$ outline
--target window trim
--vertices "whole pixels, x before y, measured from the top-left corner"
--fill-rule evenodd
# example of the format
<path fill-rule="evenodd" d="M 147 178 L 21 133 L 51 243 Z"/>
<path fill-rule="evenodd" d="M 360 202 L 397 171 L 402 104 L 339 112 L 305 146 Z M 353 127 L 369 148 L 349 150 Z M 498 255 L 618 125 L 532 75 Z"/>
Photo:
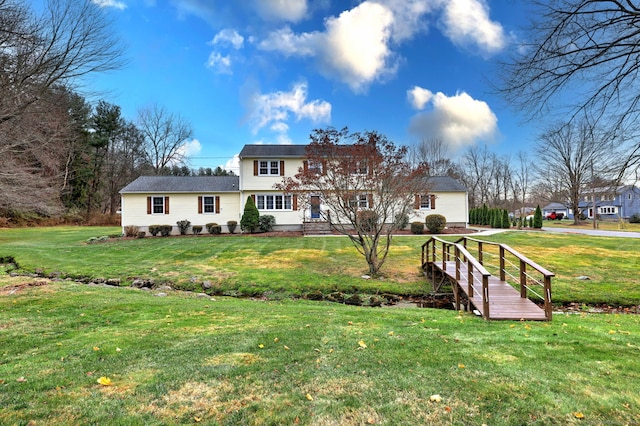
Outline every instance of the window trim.
<path fill-rule="evenodd" d="M 210 215 L 219 214 L 220 212 L 220 196 L 213 194 L 205 194 L 198 196 L 198 214 Z M 207 212 L 205 206 L 206 206 L 205 202 L 207 198 L 212 198 L 213 204 L 212 202 L 213 211 Z"/>
<path fill-rule="evenodd" d="M 254 160 L 253 168 L 254 176 L 265 177 L 273 177 L 284 176 L 285 163 L 284 160 L 276 159 L 263 158 L 261 159 Z M 263 163 L 267 163 L 263 166 Z"/>
<path fill-rule="evenodd" d="M 169 197 L 164 195 L 148 195 L 147 198 L 147 215 L 169 215 Z M 155 212 L 155 206 L 162 207 L 162 212 Z M 156 205 L 156 200 L 162 200 L 162 203 Z"/>

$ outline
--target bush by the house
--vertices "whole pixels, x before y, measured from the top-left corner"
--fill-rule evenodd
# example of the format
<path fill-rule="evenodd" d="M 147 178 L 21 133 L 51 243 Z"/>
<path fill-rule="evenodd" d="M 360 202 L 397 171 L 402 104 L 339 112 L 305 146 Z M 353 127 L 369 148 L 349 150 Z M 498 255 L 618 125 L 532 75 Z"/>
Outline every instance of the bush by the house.
<path fill-rule="evenodd" d="M 139 227 L 134 225 L 129 225 L 131 226 L 125 226 L 124 229 L 124 233 L 125 237 L 136 237 L 139 231 Z"/>
<path fill-rule="evenodd" d="M 373 210 L 359 210 L 357 213 L 357 224 L 363 232 L 371 232 L 375 229 L 378 219 L 378 214 Z"/>
<path fill-rule="evenodd" d="M 208 223 L 205 225 L 208 233 L 211 234 L 220 234 L 221 232 L 221 226 L 216 223 Z"/>
<path fill-rule="evenodd" d="M 247 199 L 241 219 L 240 224 L 242 231 L 252 233 L 258 229 L 259 225 L 259 212 L 252 197 L 250 195 Z"/>
<path fill-rule="evenodd" d="M 160 225 L 160 235 L 164 237 L 169 237 L 167 236 L 171 235 L 173 227 L 172 225 Z"/>
<path fill-rule="evenodd" d="M 424 223 L 420 222 L 412 222 L 411 225 L 411 232 L 414 234 L 422 234 L 424 229 Z"/>
<path fill-rule="evenodd" d="M 186 234 L 188 230 L 191 225 L 191 222 L 188 220 L 180 220 L 182 221 L 178 221 L 177 224 L 179 231 L 181 235 L 186 235 Z"/>
<path fill-rule="evenodd" d="M 394 218 L 394 224 L 396 228 L 400 230 L 405 229 L 408 225 L 409 227 L 409 216 L 406 214 L 396 214 Z"/>
<path fill-rule="evenodd" d="M 237 221 L 230 220 L 232 221 L 227 221 L 227 225 L 228 229 L 231 234 L 234 234 L 237 227 Z"/>
<path fill-rule="evenodd" d="M 139 231 L 136 236 L 138 237 L 136 238 L 144 238 L 146 236 L 146 232 L 144 231 Z"/>
<path fill-rule="evenodd" d="M 259 216 L 259 227 L 260 231 L 265 232 L 270 232 L 274 229 L 273 228 L 276 223 L 276 218 L 272 215 L 261 215 L 263 216 Z"/>
<path fill-rule="evenodd" d="M 150 234 L 153 236 L 157 236 L 160 232 L 162 225 L 149 225 L 148 229 Z"/>
<path fill-rule="evenodd" d="M 439 233 L 445 228 L 446 224 L 446 219 L 443 215 L 437 214 L 432 214 L 425 217 L 425 224 L 430 233 Z"/>
<path fill-rule="evenodd" d="M 195 236 L 201 234 L 203 227 L 200 225 L 194 225 L 193 227 L 192 225 L 192 230 Z"/>
<path fill-rule="evenodd" d="M 636 213 L 631 216 L 629 220 L 630 223 L 640 223 L 640 214 Z"/>

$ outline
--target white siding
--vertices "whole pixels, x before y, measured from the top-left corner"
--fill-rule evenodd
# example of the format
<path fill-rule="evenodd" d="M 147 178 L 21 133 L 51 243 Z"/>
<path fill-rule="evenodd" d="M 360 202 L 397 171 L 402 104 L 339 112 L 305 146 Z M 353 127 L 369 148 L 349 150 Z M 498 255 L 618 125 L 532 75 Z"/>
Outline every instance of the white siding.
<path fill-rule="evenodd" d="M 431 214 L 439 214 L 445 217 L 448 224 L 454 224 L 458 226 L 466 226 L 468 219 L 467 194 L 462 192 L 433 192 L 436 197 L 435 202 L 436 209 L 414 210 L 414 214 L 410 216 L 410 221 L 424 221 L 425 217 Z"/>
<path fill-rule="evenodd" d="M 237 193 L 175 193 L 157 194 L 122 194 L 122 227 L 133 225 L 138 226 L 143 231 L 148 231 L 148 225 L 171 225 L 175 227 L 174 233 L 178 233 L 176 222 L 182 220 L 189 220 L 192 225 L 203 225 L 213 222 L 223 226 L 223 230 L 226 230 L 226 223 L 230 220 L 240 221 L 240 212 Z M 169 196 L 169 214 L 147 214 L 147 199 L 151 196 Z M 220 196 L 220 213 L 208 214 L 198 214 L 198 196 Z M 205 228 L 202 233 L 207 233 Z"/>

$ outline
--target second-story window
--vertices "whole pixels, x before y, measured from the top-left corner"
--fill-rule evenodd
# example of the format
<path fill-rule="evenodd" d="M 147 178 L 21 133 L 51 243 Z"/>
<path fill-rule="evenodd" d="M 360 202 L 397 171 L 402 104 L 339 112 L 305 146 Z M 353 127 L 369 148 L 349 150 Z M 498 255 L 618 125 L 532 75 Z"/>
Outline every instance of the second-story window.
<path fill-rule="evenodd" d="M 276 160 L 259 160 L 259 176 L 280 176 L 280 161 Z"/>

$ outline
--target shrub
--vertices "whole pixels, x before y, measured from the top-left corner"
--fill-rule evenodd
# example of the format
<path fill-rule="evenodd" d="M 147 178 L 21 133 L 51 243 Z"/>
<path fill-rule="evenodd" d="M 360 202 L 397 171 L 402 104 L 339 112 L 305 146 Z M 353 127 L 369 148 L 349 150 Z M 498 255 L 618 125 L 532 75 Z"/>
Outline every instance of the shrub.
<path fill-rule="evenodd" d="M 446 219 L 443 215 L 435 214 L 430 214 L 425 219 L 425 224 L 428 229 L 430 233 L 439 233 L 445 228 L 446 224 Z"/>
<path fill-rule="evenodd" d="M 394 216 L 394 224 L 396 228 L 401 230 L 406 228 L 409 224 L 409 216 L 406 214 L 399 213 Z"/>
<path fill-rule="evenodd" d="M 200 225 L 194 225 L 193 227 L 192 225 L 192 230 L 195 236 L 201 234 L 203 227 Z"/>
<path fill-rule="evenodd" d="M 160 232 L 162 225 L 151 225 L 147 228 L 149 229 L 149 233 L 153 236 L 157 236 Z"/>
<path fill-rule="evenodd" d="M 186 234 L 188 230 L 191 225 L 191 222 L 187 220 L 182 220 L 177 222 L 178 228 L 181 235 L 186 235 Z"/>
<path fill-rule="evenodd" d="M 171 226 L 173 225 L 160 225 L 160 235 L 164 237 L 168 237 L 172 232 L 173 227 Z"/>
<path fill-rule="evenodd" d="M 543 224 L 542 213 L 539 204 L 536 208 L 533 219 L 533 228 L 539 229 L 542 228 Z"/>
<path fill-rule="evenodd" d="M 378 215 L 375 211 L 371 210 L 359 210 L 357 213 L 357 225 L 362 231 L 367 232 L 372 232 L 376 227 L 378 220 Z"/>
<path fill-rule="evenodd" d="M 631 216 L 629 220 L 629 223 L 640 223 L 640 214 L 636 213 Z"/>
<path fill-rule="evenodd" d="M 234 234 L 238 223 L 235 221 L 232 220 L 227 222 L 227 226 L 230 233 Z"/>
<path fill-rule="evenodd" d="M 125 226 L 124 229 L 124 233 L 125 237 L 136 237 L 139 231 L 139 227 L 134 225 L 129 225 L 131 226 Z"/>
<path fill-rule="evenodd" d="M 424 223 L 420 222 L 412 222 L 411 225 L 411 232 L 414 234 L 422 234 L 424 229 Z"/>
<path fill-rule="evenodd" d="M 144 238 L 146 236 L 146 232 L 144 231 L 139 231 L 137 234 L 137 238 Z"/>
<path fill-rule="evenodd" d="M 270 232 L 272 231 L 275 224 L 276 224 L 276 220 L 274 216 L 270 215 L 261 215 L 263 216 L 259 216 L 259 229 L 263 232 Z"/>
<path fill-rule="evenodd" d="M 252 233 L 259 227 L 259 212 L 252 197 L 250 195 L 247 199 L 241 219 L 240 224 L 242 231 Z"/>
<path fill-rule="evenodd" d="M 221 226 L 216 223 L 208 223 L 205 225 L 208 233 L 213 234 L 220 234 L 221 232 Z"/>

